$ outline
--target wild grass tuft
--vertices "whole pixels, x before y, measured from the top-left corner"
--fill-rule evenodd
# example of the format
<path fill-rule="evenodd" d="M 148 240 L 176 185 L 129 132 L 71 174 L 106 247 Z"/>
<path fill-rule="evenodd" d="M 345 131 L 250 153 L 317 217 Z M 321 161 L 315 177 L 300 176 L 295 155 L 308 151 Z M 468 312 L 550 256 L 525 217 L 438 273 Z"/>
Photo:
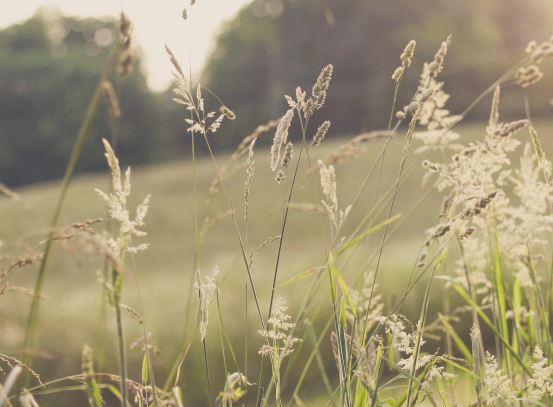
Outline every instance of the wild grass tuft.
<path fill-rule="evenodd" d="M 419 82 L 406 106 L 397 109 L 403 76 L 416 65 L 414 39 L 406 45 L 389 83 L 393 101 L 384 129 L 355 135 L 334 149 L 326 149 L 331 123 L 322 116 L 332 90 L 333 64 L 324 66 L 307 92 L 299 86 L 284 101 L 280 119 L 261 125 L 245 137 L 224 165 L 212 147 L 219 128 L 237 115 L 207 87 L 195 82 L 170 49 L 166 48 L 174 79 L 174 102 L 182 107 L 183 137 L 190 137 L 192 163 L 190 167 L 192 211 L 193 234 L 179 238 L 191 241 L 191 264 L 182 264 L 188 283 L 178 288 L 185 306 L 178 321 L 165 321 L 180 339 L 178 350 L 159 344 L 172 363 L 166 371 L 158 366 L 158 350 L 147 327 L 154 310 L 124 303 L 134 267 L 150 244 L 144 242 L 149 195 L 131 211 L 131 171 L 122 172 L 114 143 L 102 140 L 111 177 L 110 190 L 95 189 L 106 205 L 108 221 L 91 216 L 63 227 L 58 225 L 75 168 L 103 95 L 113 121 L 123 114 L 110 79 L 116 69 L 126 75 L 132 67 L 130 21 L 121 16 L 122 41 L 113 51 L 88 107 L 70 157 L 46 238 L 23 254 L 11 257 L 1 245 L 0 296 L 10 292 L 31 294 L 32 300 L 22 347 L 23 361 L 0 353 L 0 406 L 57 405 L 56 397 L 78 391 L 94 407 L 118 401 L 121 406 L 282 406 L 327 405 L 347 407 L 440 405 L 495 406 L 551 405 L 553 401 L 553 352 L 551 330 L 553 287 L 553 198 L 552 167 L 532 119 L 527 98 L 525 116 L 504 120 L 501 99 L 513 83 L 526 90 L 540 83 L 545 69 L 544 60 L 553 57 L 553 39 L 528 44 L 525 56 L 485 89 L 464 111 L 454 115 L 447 107 L 449 96 L 440 75 L 447 67 L 447 53 L 454 45 L 451 35 L 440 44 L 433 58 L 420 66 Z M 34 370 L 35 339 L 45 278 L 52 246 L 79 243 L 78 257 L 93 253 L 104 260 L 105 270 L 97 274 L 108 305 L 113 308 L 115 344 L 99 352 L 117 356 L 117 372 L 101 362 L 89 345 L 83 345 L 79 373 L 55 379 Z M 417 231 L 417 252 L 391 291 L 392 260 L 402 255 L 401 241 L 394 241 L 405 222 L 430 195 L 438 203 L 432 227 Z M 215 229 L 229 221 L 242 274 L 236 276 L 232 267 L 214 267 L 210 275 L 201 274 L 217 260 L 205 254 Z M 491 96 L 489 119 L 477 140 L 467 140 L 459 123 L 486 96 Z M 366 172 L 345 180 L 342 163 L 363 158 L 381 141 L 382 145 Z M 37 264 L 38 270 L 33 291 L 12 282 L 23 267 Z M 291 236 L 290 228 L 312 216 L 320 227 L 307 239 Z M 198 143 L 204 144 L 215 177 L 210 186 L 202 182 Z M 257 195 L 271 196 L 269 216 L 259 216 Z M 127 319 L 140 326 L 141 336 L 129 345 Z M 420 197 L 403 195 L 406 183 L 420 184 Z M 313 262 L 307 269 L 295 270 L 293 259 L 301 257 Z M 0 193 L 16 200 L 20 196 L 0 183 Z M 191 389 L 190 376 L 201 377 L 202 388 Z M 397 163 L 388 163 L 390 149 L 398 146 Z M 137 366 L 128 353 L 139 350 L 141 363 Z M 355 183 L 355 193 L 348 197 L 343 186 Z M 261 137 L 275 132 L 270 148 Z M 163 388 L 156 386 L 156 375 L 165 379 Z M 193 1 L 184 13 L 193 19 Z M 425 174 L 415 181 L 416 169 Z M 388 177 L 389 164 L 396 170 Z M 231 297 L 233 307 L 223 305 Z"/>

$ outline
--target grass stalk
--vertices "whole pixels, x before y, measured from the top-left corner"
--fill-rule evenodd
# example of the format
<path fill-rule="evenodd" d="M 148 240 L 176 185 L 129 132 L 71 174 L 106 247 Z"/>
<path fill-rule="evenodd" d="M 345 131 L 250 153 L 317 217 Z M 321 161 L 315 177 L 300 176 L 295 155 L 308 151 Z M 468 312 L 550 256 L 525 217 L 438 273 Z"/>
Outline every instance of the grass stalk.
<path fill-rule="evenodd" d="M 90 101 L 78 132 L 67 164 L 65 170 L 58 199 L 50 222 L 48 235 L 44 247 L 42 259 L 40 263 L 39 268 L 34 287 L 32 300 L 26 326 L 24 344 L 24 356 L 23 361 L 27 366 L 31 366 L 34 352 L 34 342 L 37 327 L 40 308 L 40 301 L 53 241 L 54 229 L 58 224 L 69 186 L 72 180 L 78 160 L 80 156 L 103 96 L 103 84 L 106 79 L 109 78 L 116 68 L 121 49 L 121 42 L 113 49 L 97 84 L 92 97 Z M 30 376 L 25 372 L 23 376 L 23 384 L 28 387 Z"/>
<path fill-rule="evenodd" d="M 436 271 L 441 265 L 443 258 L 441 255 L 442 258 L 435 264 L 429 277 L 424 296 L 421 311 L 417 325 L 417 334 L 415 348 L 413 355 L 413 361 L 407 387 L 407 407 L 411 407 L 417 401 L 412 398 L 413 392 L 413 379 L 416 375 L 418 358 L 420 353 L 421 343 L 426 322 L 430 296 L 430 292 L 435 273 Z"/>
<path fill-rule="evenodd" d="M 121 407 L 127 407 L 128 398 L 127 385 L 127 379 L 128 375 L 127 368 L 127 363 L 126 350 L 121 310 L 120 302 L 117 298 L 114 306 L 115 310 L 116 318 L 117 335 L 119 368 L 120 376 L 120 383 Z"/>

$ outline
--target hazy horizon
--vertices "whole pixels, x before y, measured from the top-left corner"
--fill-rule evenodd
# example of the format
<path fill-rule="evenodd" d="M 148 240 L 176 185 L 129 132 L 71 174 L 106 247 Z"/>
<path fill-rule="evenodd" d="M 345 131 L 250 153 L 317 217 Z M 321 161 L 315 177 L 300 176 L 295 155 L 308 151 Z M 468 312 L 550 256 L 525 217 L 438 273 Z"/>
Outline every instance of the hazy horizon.
<path fill-rule="evenodd" d="M 201 69 L 213 46 L 213 42 L 222 23 L 230 18 L 243 6 L 252 0 L 223 0 L 220 7 L 213 7 L 213 3 L 200 1 L 189 12 L 189 18 L 184 20 L 181 13 L 186 2 L 181 0 L 167 0 L 153 4 L 149 2 L 133 2 L 121 0 L 98 0 L 94 2 L 85 2 L 70 0 L 27 0 L 23 2 L 16 2 L 12 4 L 0 14 L 0 29 L 16 24 L 32 17 L 42 7 L 57 7 L 64 15 L 80 17 L 118 17 L 122 9 L 134 23 L 134 41 L 143 51 L 143 63 L 150 87 L 157 91 L 165 89 L 171 81 L 171 73 L 163 46 L 167 43 L 179 58 L 188 63 L 190 56 L 193 72 L 198 73 Z M 194 42 L 190 43 L 190 32 L 194 32 Z"/>

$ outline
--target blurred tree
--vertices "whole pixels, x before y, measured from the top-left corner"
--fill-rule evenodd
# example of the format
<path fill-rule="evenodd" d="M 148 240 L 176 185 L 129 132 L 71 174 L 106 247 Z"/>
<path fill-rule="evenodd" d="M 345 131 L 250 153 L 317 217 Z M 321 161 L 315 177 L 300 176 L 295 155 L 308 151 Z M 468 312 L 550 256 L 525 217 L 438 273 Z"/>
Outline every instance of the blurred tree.
<path fill-rule="evenodd" d="M 118 38 L 117 21 L 83 20 L 65 18 L 54 12 L 43 9 L 34 17 L 21 24 L 10 27 L 0 32 L 0 178 L 11 185 L 15 185 L 61 177 L 89 100 L 99 79 L 110 48 Z M 137 163 L 149 161 L 157 151 L 155 146 L 161 144 L 157 137 L 160 125 L 159 103 L 148 89 L 141 71 L 139 58 L 135 58 L 134 72 L 127 77 L 115 80 L 114 86 L 118 94 L 123 114 L 117 126 L 118 147 L 124 163 Z M 111 136 L 108 116 L 104 108 L 97 113 L 89 140 L 79 163 L 79 170 L 103 169 L 105 165 L 99 138 Z"/>
<path fill-rule="evenodd" d="M 292 94 L 297 83 L 308 90 L 322 67 L 330 62 L 335 65 L 334 78 L 323 117 L 332 120 L 334 135 L 385 127 L 391 104 L 393 85 L 390 75 L 398 64 L 404 45 L 411 39 L 418 40 L 414 64 L 405 77 L 399 96 L 400 107 L 407 102 L 415 89 L 422 62 L 431 59 L 441 41 L 451 32 L 455 36 L 442 77 L 447 91 L 452 94 L 448 107 L 455 113 L 460 112 L 500 74 L 520 57 L 529 39 L 543 39 L 548 35 L 553 19 L 553 7 L 548 0 L 464 0 L 426 0 L 424 4 L 411 0 L 254 0 L 223 26 L 201 80 L 237 113 L 237 119 L 226 123 L 212 141 L 214 148 L 231 148 L 257 125 L 284 113 L 283 94 Z M 0 31 L 0 180 L 14 186 L 61 176 L 86 107 L 99 78 L 110 47 L 118 36 L 117 21 L 79 20 L 43 10 L 30 20 Z M 117 127 L 119 154 L 124 163 L 143 163 L 188 151 L 190 136 L 186 134 L 182 109 L 171 101 L 170 90 L 160 95 L 153 94 L 147 87 L 137 55 L 132 75 L 113 81 L 124 113 Z M 546 81 L 526 91 L 512 90 L 502 102 L 502 114 L 520 117 L 523 109 L 521 94 L 529 93 L 534 116 L 550 111 L 547 102 L 552 95 L 553 81 L 546 74 Z M 111 135 L 108 116 L 100 110 L 79 164 L 79 170 L 103 169 L 104 165 L 99 138 Z M 469 117 L 479 119 L 487 115 L 487 103 L 482 103 Z"/>
<path fill-rule="evenodd" d="M 481 92 L 522 55 L 526 44 L 532 39 L 544 39 L 551 35 L 550 28 L 553 21 L 553 7 L 548 0 L 507 0 L 499 2 L 492 0 L 428 0 L 423 3 L 411 0 L 384 1 L 348 0 L 254 0 L 222 29 L 204 72 L 204 80 L 237 114 L 237 120 L 227 125 L 217 142 L 224 145 L 233 143 L 258 123 L 282 115 L 285 108 L 281 94 L 292 94 L 297 83 L 308 90 L 324 64 L 334 63 L 335 73 L 324 116 L 332 120 L 334 132 L 343 133 L 385 127 L 390 109 L 393 89 L 391 74 L 399 63 L 399 56 L 409 39 L 417 40 L 415 60 L 402 85 L 400 97 L 400 106 L 412 96 L 423 62 L 430 59 L 448 34 L 453 33 L 453 42 L 442 77 L 447 91 L 452 94 L 449 105 L 452 112 L 460 112 Z M 544 113 L 552 84 L 549 80 L 531 89 L 530 93 L 535 96 L 534 113 Z M 521 113 L 522 100 L 519 95 L 502 103 L 503 114 Z M 470 117 L 481 118 L 487 114 L 488 108 L 484 102 Z"/>

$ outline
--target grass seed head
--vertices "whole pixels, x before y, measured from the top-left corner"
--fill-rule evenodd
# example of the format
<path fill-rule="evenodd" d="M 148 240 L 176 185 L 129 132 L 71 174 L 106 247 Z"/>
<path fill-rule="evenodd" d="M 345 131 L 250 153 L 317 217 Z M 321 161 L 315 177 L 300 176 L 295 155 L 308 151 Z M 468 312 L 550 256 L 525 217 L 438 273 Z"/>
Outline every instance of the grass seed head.
<path fill-rule="evenodd" d="M 280 159 L 281 151 L 282 147 L 287 141 L 289 129 L 293 118 L 294 113 L 294 109 L 289 109 L 284 115 L 281 119 L 278 125 L 273 139 L 273 143 L 271 149 L 271 167 L 272 171 L 276 170 Z"/>
<path fill-rule="evenodd" d="M 294 151 L 293 147 L 293 143 L 289 141 L 286 145 L 285 148 L 282 160 L 281 161 L 281 165 L 283 168 L 287 168 L 289 164 L 293 157 L 293 153 Z"/>
<path fill-rule="evenodd" d="M 331 123 L 330 121 L 325 121 L 319 126 L 317 131 L 315 135 L 313 137 L 312 142 L 311 144 L 316 147 L 320 145 L 324 139 L 330 127 Z"/>

